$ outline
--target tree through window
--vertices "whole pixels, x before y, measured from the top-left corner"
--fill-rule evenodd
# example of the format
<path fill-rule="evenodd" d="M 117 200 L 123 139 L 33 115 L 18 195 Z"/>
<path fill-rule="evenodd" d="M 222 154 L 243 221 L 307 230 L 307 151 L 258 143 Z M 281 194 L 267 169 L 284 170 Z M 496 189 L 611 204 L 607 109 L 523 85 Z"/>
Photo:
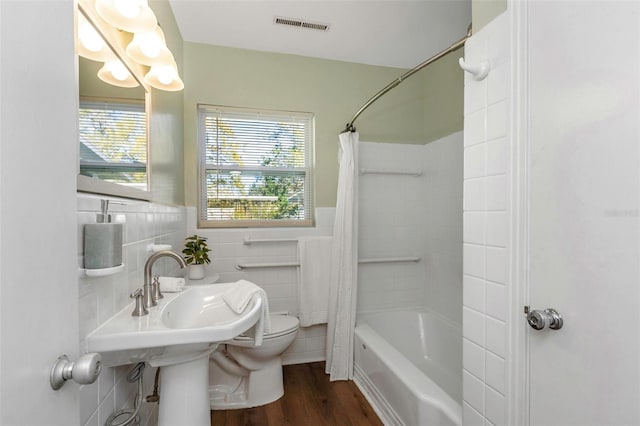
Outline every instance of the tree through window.
<path fill-rule="evenodd" d="M 200 212 L 200 226 L 309 226 L 313 224 L 313 199 L 311 174 L 313 121 L 312 114 L 271 111 L 259 111 L 207 106 L 200 105 L 199 109 L 200 131 L 199 137 L 201 189 Z"/>

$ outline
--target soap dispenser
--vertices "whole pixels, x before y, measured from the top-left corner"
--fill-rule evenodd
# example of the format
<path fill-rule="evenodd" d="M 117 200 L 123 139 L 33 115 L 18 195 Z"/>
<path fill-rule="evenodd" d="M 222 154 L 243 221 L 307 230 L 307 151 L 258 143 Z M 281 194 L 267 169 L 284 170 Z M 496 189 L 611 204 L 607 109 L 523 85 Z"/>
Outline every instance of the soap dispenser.
<path fill-rule="evenodd" d="M 101 213 L 97 214 L 96 224 L 84 224 L 84 265 L 85 269 L 98 269 L 111 268 L 122 264 L 123 227 L 121 223 L 111 223 L 111 216 L 108 212 L 109 200 L 101 200 Z"/>

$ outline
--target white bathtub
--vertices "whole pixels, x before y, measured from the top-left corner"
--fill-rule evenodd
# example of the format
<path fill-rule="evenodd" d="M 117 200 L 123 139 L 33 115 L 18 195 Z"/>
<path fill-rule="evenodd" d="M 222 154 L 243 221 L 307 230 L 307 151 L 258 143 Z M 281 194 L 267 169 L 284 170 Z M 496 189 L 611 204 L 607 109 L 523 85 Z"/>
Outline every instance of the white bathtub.
<path fill-rule="evenodd" d="M 460 327 L 427 311 L 399 311 L 359 316 L 355 330 L 355 354 L 354 381 L 371 404 L 385 425 L 427 426 L 448 425 L 462 425 L 462 339 Z"/>

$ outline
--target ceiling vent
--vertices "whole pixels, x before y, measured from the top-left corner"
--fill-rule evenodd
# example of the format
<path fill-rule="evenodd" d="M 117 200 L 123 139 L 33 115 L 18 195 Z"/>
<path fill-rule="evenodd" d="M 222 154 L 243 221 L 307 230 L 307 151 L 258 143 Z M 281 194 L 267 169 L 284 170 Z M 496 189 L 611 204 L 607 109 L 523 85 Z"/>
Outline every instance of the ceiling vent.
<path fill-rule="evenodd" d="M 307 21 L 294 18 L 288 18 L 275 16 L 274 19 L 274 24 L 290 26 L 292 27 L 305 28 L 323 31 L 328 31 L 329 27 L 329 24 Z"/>

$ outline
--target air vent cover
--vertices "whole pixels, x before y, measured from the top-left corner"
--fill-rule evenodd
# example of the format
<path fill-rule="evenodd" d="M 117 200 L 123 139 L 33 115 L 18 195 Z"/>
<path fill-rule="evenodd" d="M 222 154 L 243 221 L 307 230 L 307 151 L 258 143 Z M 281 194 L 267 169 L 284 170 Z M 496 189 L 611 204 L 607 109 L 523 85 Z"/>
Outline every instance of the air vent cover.
<path fill-rule="evenodd" d="M 283 25 L 301 28 L 305 28 L 323 31 L 328 31 L 329 28 L 329 24 L 314 22 L 293 18 L 280 17 L 276 16 L 274 19 L 274 24 Z"/>

